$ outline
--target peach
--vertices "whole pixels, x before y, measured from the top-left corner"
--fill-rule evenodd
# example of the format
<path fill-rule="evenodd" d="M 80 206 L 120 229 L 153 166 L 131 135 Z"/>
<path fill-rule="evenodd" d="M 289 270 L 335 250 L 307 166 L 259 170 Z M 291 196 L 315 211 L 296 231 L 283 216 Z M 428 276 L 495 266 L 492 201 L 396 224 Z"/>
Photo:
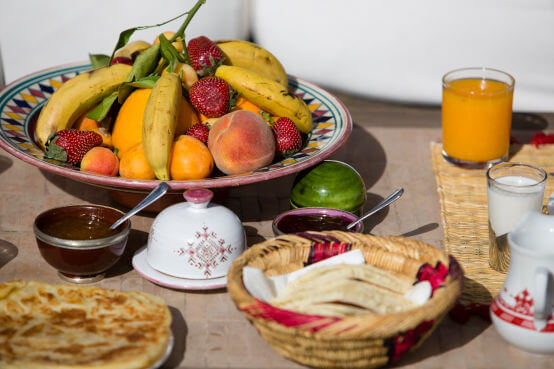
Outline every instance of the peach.
<path fill-rule="evenodd" d="M 245 110 L 239 110 L 227 114 L 218 119 L 211 127 L 208 139 L 208 146 L 213 156 L 216 166 L 224 173 L 229 175 L 249 172 L 265 166 L 271 163 L 275 154 L 275 140 L 271 129 L 263 119 L 258 115 L 252 112 Z"/>
<path fill-rule="evenodd" d="M 80 165 L 81 171 L 91 172 L 93 173 L 111 176 L 117 176 L 119 169 L 119 160 L 116 154 L 111 150 L 105 147 L 98 146 L 93 148 L 86 153 L 83 158 Z"/>

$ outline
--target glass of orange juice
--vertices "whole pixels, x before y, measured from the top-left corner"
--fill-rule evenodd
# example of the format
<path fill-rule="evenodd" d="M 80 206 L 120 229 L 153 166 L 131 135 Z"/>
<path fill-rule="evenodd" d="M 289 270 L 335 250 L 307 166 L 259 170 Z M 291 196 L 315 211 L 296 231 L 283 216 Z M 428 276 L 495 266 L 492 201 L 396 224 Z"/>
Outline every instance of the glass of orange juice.
<path fill-rule="evenodd" d="M 483 168 L 507 159 L 509 150 L 512 110 L 513 89 L 515 81 L 513 77 L 506 73 L 498 70 L 487 68 L 466 68 L 454 70 L 445 74 L 442 80 L 443 91 L 442 102 L 442 118 L 443 156 L 447 161 L 460 166 L 470 168 Z"/>

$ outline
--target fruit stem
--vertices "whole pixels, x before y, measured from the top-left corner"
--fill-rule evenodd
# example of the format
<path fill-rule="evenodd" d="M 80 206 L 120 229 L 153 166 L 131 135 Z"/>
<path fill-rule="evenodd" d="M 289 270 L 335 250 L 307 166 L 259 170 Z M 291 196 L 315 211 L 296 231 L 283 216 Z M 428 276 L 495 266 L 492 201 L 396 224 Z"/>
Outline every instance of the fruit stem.
<path fill-rule="evenodd" d="M 196 4 L 189 11 L 187 17 L 181 26 L 178 30 L 169 41 L 172 42 L 176 40 L 178 36 L 184 36 L 184 32 L 186 28 L 192 19 L 193 17 L 200 7 L 202 5 L 207 1 L 205 0 L 198 0 Z"/>
<path fill-rule="evenodd" d="M 259 110 L 259 114 L 266 120 L 270 127 L 274 127 L 273 126 L 275 123 L 271 117 L 270 114 L 262 110 Z"/>

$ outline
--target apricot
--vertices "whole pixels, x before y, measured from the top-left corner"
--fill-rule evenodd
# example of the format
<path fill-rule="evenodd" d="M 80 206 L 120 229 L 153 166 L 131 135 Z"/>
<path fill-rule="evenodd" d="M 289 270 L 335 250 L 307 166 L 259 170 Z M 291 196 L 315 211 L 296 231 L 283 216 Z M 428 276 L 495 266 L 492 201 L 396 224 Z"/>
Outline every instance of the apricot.
<path fill-rule="evenodd" d="M 111 150 L 105 147 L 97 146 L 88 151 L 83 158 L 80 165 L 81 171 L 91 172 L 93 173 L 110 176 L 116 176 L 119 170 L 119 160 L 116 154 Z"/>
<path fill-rule="evenodd" d="M 271 163 L 274 157 L 275 151 L 275 140 L 271 129 L 260 116 L 250 111 L 244 110 L 239 110 L 227 114 L 218 119 L 211 128 L 208 139 L 208 146 L 213 156 L 216 166 L 224 173 L 229 175 L 249 172 L 265 166 Z"/>
<path fill-rule="evenodd" d="M 143 148 L 142 143 L 139 143 L 126 151 L 121 158 L 119 172 L 120 176 L 126 178 L 146 180 L 154 180 L 156 177 L 147 160 Z"/>
<path fill-rule="evenodd" d="M 172 180 L 193 180 L 205 178 L 209 176 L 213 169 L 214 163 L 212 155 L 206 145 L 202 142 L 194 137 L 186 135 L 181 135 L 173 144 L 172 148 L 170 166 L 170 176 Z"/>

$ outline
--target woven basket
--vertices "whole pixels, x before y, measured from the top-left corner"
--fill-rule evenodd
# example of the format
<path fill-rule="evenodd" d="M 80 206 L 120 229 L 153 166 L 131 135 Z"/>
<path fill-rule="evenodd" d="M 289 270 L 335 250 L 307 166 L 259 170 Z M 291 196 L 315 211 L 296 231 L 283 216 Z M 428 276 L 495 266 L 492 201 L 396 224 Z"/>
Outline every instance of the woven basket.
<path fill-rule="evenodd" d="M 398 359 L 421 344 L 455 303 L 462 290 L 463 273 L 456 260 L 428 244 L 402 237 L 378 237 L 370 235 L 335 231 L 311 232 L 280 236 L 255 245 L 246 251 L 233 262 L 228 274 L 228 290 L 238 309 L 242 311 L 274 349 L 287 358 L 307 366 L 325 368 L 376 368 Z M 262 269 L 267 276 L 289 273 L 304 266 L 353 249 L 361 249 L 367 263 L 413 277 L 414 281 L 428 279 L 435 288 L 432 297 L 423 306 L 400 313 L 382 315 L 368 314 L 341 318 L 301 314 L 277 308 L 251 296 L 244 286 L 242 279 L 242 267 L 249 266 Z"/>

